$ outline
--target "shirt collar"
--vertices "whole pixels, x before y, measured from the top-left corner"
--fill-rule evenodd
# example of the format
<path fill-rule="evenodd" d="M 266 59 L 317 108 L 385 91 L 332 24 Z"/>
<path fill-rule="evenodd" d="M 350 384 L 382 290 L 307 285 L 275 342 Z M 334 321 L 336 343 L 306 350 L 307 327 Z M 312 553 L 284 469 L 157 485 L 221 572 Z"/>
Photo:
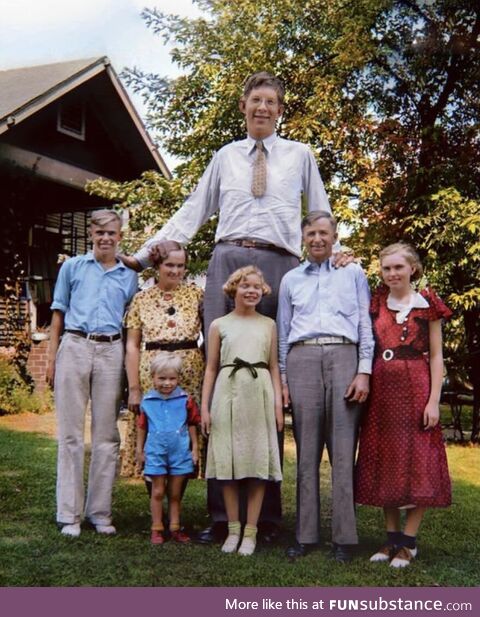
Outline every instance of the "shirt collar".
<path fill-rule="evenodd" d="M 95 259 L 93 251 L 90 251 L 84 256 L 87 261 L 89 261 L 97 263 L 101 266 L 100 262 L 99 262 Z M 125 265 L 120 259 L 116 258 L 116 265 L 109 269 L 108 271 L 110 271 L 118 268 L 119 269 L 126 269 Z"/>
<path fill-rule="evenodd" d="M 168 400 L 183 397 L 188 395 L 184 392 L 178 385 L 171 394 L 167 396 L 162 395 L 154 389 L 149 390 L 144 396 L 145 399 L 153 399 Z"/>
<path fill-rule="evenodd" d="M 333 255 L 326 260 L 320 263 L 315 262 L 311 262 L 307 259 L 304 263 L 299 266 L 304 271 L 308 270 L 312 271 L 319 270 L 323 268 L 329 271 L 332 269 L 333 261 Z"/>
<path fill-rule="evenodd" d="M 395 317 L 398 324 L 403 323 L 411 310 L 415 308 L 423 309 L 429 307 L 429 303 L 422 295 L 417 292 L 411 294 L 408 305 L 402 304 L 395 298 L 389 294 L 387 297 L 387 306 L 389 309 L 397 312 Z"/>
<path fill-rule="evenodd" d="M 277 138 L 277 134 L 274 132 L 268 137 L 261 140 L 263 143 L 264 148 L 269 155 Z M 254 150 L 257 140 L 247 134 L 247 147 L 249 154 Z"/>

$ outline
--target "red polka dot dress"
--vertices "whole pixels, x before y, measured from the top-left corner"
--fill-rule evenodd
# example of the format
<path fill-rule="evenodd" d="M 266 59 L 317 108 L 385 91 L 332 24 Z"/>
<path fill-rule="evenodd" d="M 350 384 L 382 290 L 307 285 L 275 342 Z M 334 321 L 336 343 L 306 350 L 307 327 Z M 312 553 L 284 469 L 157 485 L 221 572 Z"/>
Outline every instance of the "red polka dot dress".
<path fill-rule="evenodd" d="M 445 507 L 451 504 L 451 488 L 443 439 L 440 425 L 428 430 L 423 429 L 423 415 L 430 393 L 429 344 L 429 321 L 450 317 L 452 313 L 431 289 L 420 292 L 429 305 L 425 308 L 412 308 L 404 322 L 399 324 L 396 320 L 396 312 L 387 307 L 388 288 L 382 286 L 372 297 L 371 310 L 376 347 L 369 407 L 363 419 L 360 432 L 359 451 L 355 473 L 355 499 L 358 504 L 395 508 L 408 507 Z"/>

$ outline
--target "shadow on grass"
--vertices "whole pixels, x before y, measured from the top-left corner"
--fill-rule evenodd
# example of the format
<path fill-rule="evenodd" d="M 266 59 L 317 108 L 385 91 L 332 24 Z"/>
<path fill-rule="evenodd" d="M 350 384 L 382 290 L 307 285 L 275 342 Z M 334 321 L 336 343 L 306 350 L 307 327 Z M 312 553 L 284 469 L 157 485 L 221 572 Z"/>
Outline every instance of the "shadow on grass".
<path fill-rule="evenodd" d="M 114 537 L 102 537 L 85 526 L 78 540 L 60 536 L 54 520 L 56 441 L 44 436 L 0 429 L 0 586 L 381 586 L 477 586 L 480 581 L 478 573 L 478 545 L 480 519 L 479 488 L 462 477 L 464 468 L 478 468 L 479 449 L 464 450 L 459 458 L 461 473 L 457 473 L 453 447 L 448 448 L 454 479 L 454 505 L 449 509 L 427 512 L 420 539 L 419 558 L 409 569 L 397 571 L 384 564 L 370 564 L 368 558 L 383 540 L 381 511 L 373 508 L 358 508 L 360 547 L 352 563 L 346 567 L 330 559 L 329 466 L 322 462 L 322 535 L 325 539 L 316 551 L 294 564 L 287 563 L 284 553 L 294 534 L 294 460 L 290 451 L 285 464 L 285 479 L 283 488 L 285 532 L 275 547 L 260 546 L 252 558 L 222 554 L 218 546 L 181 546 L 168 542 L 162 548 L 149 545 L 150 519 L 148 497 L 142 482 L 119 480 L 114 493 L 114 520 L 120 533 Z M 207 521 L 205 506 L 205 482 L 190 481 L 184 500 L 183 522 L 192 533 L 201 530 Z"/>

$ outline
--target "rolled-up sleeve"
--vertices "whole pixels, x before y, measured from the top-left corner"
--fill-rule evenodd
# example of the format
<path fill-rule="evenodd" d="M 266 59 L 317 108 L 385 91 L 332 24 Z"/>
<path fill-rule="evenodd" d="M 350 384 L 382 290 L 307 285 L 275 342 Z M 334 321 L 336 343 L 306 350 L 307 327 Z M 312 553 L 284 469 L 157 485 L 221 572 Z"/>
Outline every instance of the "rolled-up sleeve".
<path fill-rule="evenodd" d="M 219 162 L 218 152 L 212 159 L 199 182 L 195 191 L 191 194 L 180 208 L 170 219 L 152 238 L 148 240 L 134 256 L 144 268 L 150 265 L 149 251 L 151 246 L 162 240 L 174 240 L 183 245 L 188 244 L 199 229 L 219 208 L 220 183 Z"/>
<path fill-rule="evenodd" d="M 71 282 L 71 275 L 72 261 L 68 260 L 63 263 L 60 269 L 55 286 L 53 301 L 51 305 L 51 310 L 58 310 L 65 314 L 68 309 L 70 304 Z"/>

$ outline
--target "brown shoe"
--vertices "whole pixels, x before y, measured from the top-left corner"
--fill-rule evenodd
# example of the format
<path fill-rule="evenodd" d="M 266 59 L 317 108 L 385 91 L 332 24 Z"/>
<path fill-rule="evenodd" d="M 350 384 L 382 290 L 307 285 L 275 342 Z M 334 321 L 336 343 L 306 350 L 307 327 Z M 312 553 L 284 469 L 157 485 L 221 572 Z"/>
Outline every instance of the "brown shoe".
<path fill-rule="evenodd" d="M 378 549 L 377 552 L 370 557 L 370 562 L 383 562 L 390 561 L 394 552 L 395 548 L 393 544 L 387 542 Z"/>
<path fill-rule="evenodd" d="M 155 530 L 155 529 L 151 531 L 151 544 L 156 545 L 160 545 L 164 543 L 165 541 L 163 534 L 161 530 Z"/>
<path fill-rule="evenodd" d="M 398 549 L 390 562 L 390 567 L 401 568 L 410 565 L 411 561 L 416 557 L 417 553 L 417 548 L 411 549 L 404 546 Z"/>
<path fill-rule="evenodd" d="M 191 542 L 190 538 L 187 534 L 180 530 L 173 530 L 175 531 L 171 531 L 171 537 L 174 541 L 182 544 L 186 544 Z"/>

